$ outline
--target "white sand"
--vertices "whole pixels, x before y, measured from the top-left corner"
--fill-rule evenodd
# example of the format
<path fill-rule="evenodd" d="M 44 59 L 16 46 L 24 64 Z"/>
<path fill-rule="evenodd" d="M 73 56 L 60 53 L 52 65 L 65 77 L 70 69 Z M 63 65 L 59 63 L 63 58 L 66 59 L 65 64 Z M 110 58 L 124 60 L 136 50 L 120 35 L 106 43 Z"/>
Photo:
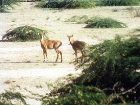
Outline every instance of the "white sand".
<path fill-rule="evenodd" d="M 80 73 L 80 70 L 76 71 L 74 65 L 70 64 L 74 59 L 73 51 L 68 41 L 67 35 L 73 34 L 78 40 L 82 40 L 90 44 L 96 44 L 106 39 L 110 39 L 114 38 L 118 34 L 123 36 L 133 31 L 131 30 L 140 27 L 140 17 L 132 17 L 126 9 L 127 7 L 100 7 L 89 9 L 74 9 L 58 10 L 54 10 L 34 8 L 34 3 L 29 3 L 24 2 L 19 5 L 21 6 L 16 6 L 15 9 L 10 11 L 10 13 L 0 13 L 0 40 L 2 36 L 7 30 L 12 29 L 16 27 L 25 25 L 29 25 L 44 29 L 48 31 L 48 34 L 51 39 L 60 39 L 63 43 L 61 49 L 63 53 L 63 63 L 54 63 L 56 56 L 55 50 L 48 50 L 48 57 L 49 63 L 43 63 L 43 58 L 42 51 L 39 41 L 31 42 L 0 42 L 0 92 L 3 92 L 5 90 L 10 90 L 22 93 L 22 94 L 34 97 L 37 96 L 32 96 L 29 92 L 25 90 L 26 89 L 38 94 L 44 95 L 50 92 L 49 84 L 55 84 L 60 80 L 65 80 L 60 83 L 66 83 L 65 79 L 61 79 L 67 76 L 65 75 L 71 74 L 75 75 Z M 73 16 L 77 16 L 81 16 L 86 15 L 90 17 L 95 16 L 110 17 L 118 20 L 127 24 L 129 28 L 115 29 L 88 29 L 84 28 L 85 24 L 72 24 L 68 22 L 63 22 Z M 30 105 L 40 105 L 40 102 L 30 98 L 28 98 L 27 101 Z M 113 9 L 117 9 L 119 12 L 113 12 Z"/>

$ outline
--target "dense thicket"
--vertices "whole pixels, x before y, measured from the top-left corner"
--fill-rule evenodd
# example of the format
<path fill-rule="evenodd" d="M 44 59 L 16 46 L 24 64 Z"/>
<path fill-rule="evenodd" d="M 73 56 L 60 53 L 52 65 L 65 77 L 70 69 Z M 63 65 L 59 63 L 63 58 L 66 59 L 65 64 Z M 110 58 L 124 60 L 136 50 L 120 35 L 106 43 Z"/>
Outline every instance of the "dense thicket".
<path fill-rule="evenodd" d="M 138 38 L 132 38 L 124 40 L 123 40 L 119 37 L 118 37 L 114 40 L 108 40 L 100 44 L 93 46 L 91 46 L 89 50 L 90 52 L 88 55 L 89 59 L 82 65 L 85 66 L 86 64 L 86 68 L 83 72 L 82 76 L 77 79 L 77 83 L 81 83 L 85 85 L 92 85 L 98 87 L 102 89 L 107 88 L 112 88 L 112 90 L 115 84 L 116 86 L 116 92 L 121 92 L 127 90 L 131 88 L 140 82 L 140 73 L 135 71 L 139 69 L 140 69 L 140 45 L 140 39 Z M 140 94 L 140 92 L 137 90 L 140 89 L 140 85 L 135 91 L 135 98 L 137 97 L 138 101 L 140 98 L 138 95 Z"/>

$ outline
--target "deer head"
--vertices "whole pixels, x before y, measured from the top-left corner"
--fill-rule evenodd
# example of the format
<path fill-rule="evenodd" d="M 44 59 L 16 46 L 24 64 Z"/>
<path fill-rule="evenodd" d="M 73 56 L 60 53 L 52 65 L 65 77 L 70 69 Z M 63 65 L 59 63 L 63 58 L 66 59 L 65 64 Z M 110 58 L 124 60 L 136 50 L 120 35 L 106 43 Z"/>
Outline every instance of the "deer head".
<path fill-rule="evenodd" d="M 70 36 L 67 36 L 70 43 L 70 44 L 74 43 L 75 40 L 73 35 L 68 35 Z"/>

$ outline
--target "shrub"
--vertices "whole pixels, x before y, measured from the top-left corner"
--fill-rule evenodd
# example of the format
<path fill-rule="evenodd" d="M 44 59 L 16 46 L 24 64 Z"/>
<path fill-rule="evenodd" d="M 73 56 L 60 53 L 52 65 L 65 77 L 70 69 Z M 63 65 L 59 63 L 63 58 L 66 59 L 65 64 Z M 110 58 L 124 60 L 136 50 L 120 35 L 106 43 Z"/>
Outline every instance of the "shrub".
<path fill-rule="evenodd" d="M 104 6 L 124 6 L 135 5 L 139 5 L 140 0 L 100 0 L 96 3 L 99 5 Z"/>
<path fill-rule="evenodd" d="M 56 94 L 51 95 L 51 97 L 47 97 L 43 98 L 43 102 L 42 105 L 104 105 L 102 104 L 106 98 L 106 94 L 105 96 L 104 92 L 97 88 L 89 86 L 84 86 L 74 85 L 70 85 L 68 86 L 67 86 L 63 88 L 60 88 L 64 91 L 62 93 L 57 91 L 58 94 Z M 56 95 L 58 96 L 56 97 L 55 95 Z"/>
<path fill-rule="evenodd" d="M 95 5 L 94 0 L 49 0 L 48 2 L 44 1 L 42 1 L 44 5 L 42 5 L 43 7 L 52 8 L 88 8 L 96 6 Z"/>
<path fill-rule="evenodd" d="M 138 102 L 140 98 L 139 94 L 140 94 L 139 90 L 140 88 L 140 73 L 136 72 L 136 70 L 140 68 L 140 50 L 139 52 L 140 46 L 140 39 L 133 37 L 129 39 L 122 39 L 119 37 L 117 37 L 113 40 L 108 40 L 103 42 L 103 43 L 89 47 L 89 54 L 87 54 L 88 58 L 84 63 L 80 64 L 81 65 L 85 67 L 86 67 L 83 72 L 81 76 L 74 80 L 73 83 L 67 85 L 59 89 L 57 89 L 53 91 L 49 94 L 42 98 L 42 105 L 121 105 L 116 103 L 124 103 L 126 104 L 123 105 L 130 105 L 126 103 L 125 102 L 125 98 L 129 103 L 131 101 Z"/>
<path fill-rule="evenodd" d="M 140 44 L 140 39 L 134 37 L 129 39 L 123 40 L 119 37 L 118 37 L 114 39 L 116 40 L 109 40 L 97 45 L 91 46 L 89 49 L 90 53 L 87 55 L 89 58 L 82 66 L 86 67 L 86 68 L 83 72 L 83 73 L 76 81 L 76 83 L 81 84 L 81 83 L 85 85 L 90 85 L 96 86 L 102 89 L 107 88 L 111 89 L 115 88 L 115 92 L 123 92 L 131 88 L 140 82 L 140 73 L 135 71 L 139 69 L 140 69 Z M 140 88 L 140 86 L 135 89 L 133 89 L 133 92 L 126 95 L 126 93 L 124 96 L 126 99 L 133 100 L 135 96 L 135 101 L 137 100 L 138 102 L 140 92 L 138 91 Z M 117 84 L 117 85 L 114 84 L 118 83 Z"/>
<path fill-rule="evenodd" d="M 23 105 L 27 105 L 26 101 L 25 100 L 25 96 L 24 96 L 21 94 L 17 92 L 13 93 L 15 92 L 6 91 L 5 93 L 1 93 L 0 96 L 0 105 L 15 105 L 13 103 L 13 100 L 17 100 L 15 101 L 14 102 L 20 102 L 21 104 L 21 101 Z"/>
<path fill-rule="evenodd" d="M 83 15 L 85 16 L 74 16 L 69 19 L 66 20 L 66 22 L 75 22 L 79 24 L 83 23 L 82 24 L 84 23 L 89 19 L 87 15 Z"/>
<path fill-rule="evenodd" d="M 13 31 L 9 31 L 3 36 L 2 40 L 3 39 L 7 38 L 9 41 L 31 41 L 40 39 L 41 37 L 42 32 L 46 32 L 47 31 L 43 30 L 33 27 L 29 26 L 20 26 L 22 27 L 18 27 L 12 30 Z"/>
<path fill-rule="evenodd" d="M 17 4 L 17 0 L 0 0 L 0 12 L 5 12 L 8 7 L 12 7 L 13 4 Z"/>
<path fill-rule="evenodd" d="M 89 72 L 94 72 L 90 75 L 95 74 L 96 76 L 96 72 L 98 74 L 106 72 L 111 72 L 108 75 L 111 73 L 119 72 L 118 77 L 120 73 L 127 71 L 127 75 L 128 74 L 133 71 L 134 71 L 139 68 L 140 68 L 140 58 L 139 56 L 140 52 L 139 47 L 140 49 L 140 43 L 139 39 L 134 37 L 135 38 L 126 39 L 128 40 L 123 40 L 119 37 L 118 37 L 114 39 L 116 40 L 107 40 L 100 44 L 91 46 L 89 49 L 90 53 L 88 54 L 89 58 L 87 62 L 85 62 L 90 64 L 86 65 L 88 70 L 84 70 L 83 74 L 84 72 L 85 76 L 86 74 L 87 72 L 87 76 L 84 77 L 82 80 L 86 82 L 91 80 L 95 77 L 93 75 L 88 81 L 88 77 L 90 76 L 88 73 Z M 109 81 L 104 84 L 106 84 L 110 82 L 112 83 L 114 81 Z M 104 77 L 100 75 L 98 78 L 99 79 L 100 77 L 103 78 L 105 78 Z M 83 79 L 87 79 L 87 80 L 83 80 Z M 110 76 L 105 77 L 106 78 Z"/>
<path fill-rule="evenodd" d="M 125 24 L 121 22 L 119 22 L 111 18 L 106 18 L 94 17 L 96 18 L 92 18 L 85 22 L 87 23 L 86 28 L 122 28 L 126 27 L 126 24 Z"/>

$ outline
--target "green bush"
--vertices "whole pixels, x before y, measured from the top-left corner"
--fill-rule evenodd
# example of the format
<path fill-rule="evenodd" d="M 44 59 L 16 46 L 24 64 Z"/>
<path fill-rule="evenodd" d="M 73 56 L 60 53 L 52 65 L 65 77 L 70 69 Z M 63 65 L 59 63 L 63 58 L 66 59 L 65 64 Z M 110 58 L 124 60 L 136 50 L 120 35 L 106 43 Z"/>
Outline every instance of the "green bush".
<path fill-rule="evenodd" d="M 34 27 L 28 26 L 20 26 L 22 27 L 18 27 L 12 30 L 13 31 L 8 31 L 3 37 L 2 39 L 4 40 L 5 38 L 9 41 L 32 41 L 40 39 L 41 37 L 42 32 L 44 32 L 48 33 L 44 30 L 42 30 Z M 48 38 L 47 36 L 46 38 Z"/>
<path fill-rule="evenodd" d="M 97 3 L 98 5 L 103 6 L 124 6 L 135 5 L 139 5 L 140 1 L 140 0 L 99 0 Z"/>
<path fill-rule="evenodd" d="M 134 37 L 126 40 L 123 40 L 119 37 L 118 37 L 114 40 L 107 40 L 100 44 L 91 46 L 89 49 L 90 53 L 88 55 L 89 58 L 87 62 L 85 63 L 88 63 L 87 68 L 83 73 L 84 73 L 82 81 L 86 83 L 87 82 L 91 83 L 90 82 L 95 81 L 91 78 L 96 78 L 99 83 L 103 80 L 104 81 L 106 80 L 109 82 L 102 83 L 102 86 L 100 87 L 105 87 L 104 84 L 106 85 L 107 84 L 110 86 L 111 83 L 112 85 L 116 82 L 113 81 L 114 79 L 111 79 L 112 81 L 108 81 L 109 80 L 108 78 L 116 73 L 116 79 L 118 79 L 117 75 L 118 76 L 120 76 L 124 73 L 128 74 L 126 75 L 127 77 L 129 73 L 134 72 L 135 70 L 140 68 L 140 55 L 139 57 L 140 51 L 140 39 Z M 109 76 L 102 76 L 105 75 L 105 71 L 106 73 L 106 75 L 111 75 Z M 119 79 L 123 78 L 123 75 L 122 77 Z M 103 78 L 102 80 L 99 79 Z M 107 79 L 103 79 L 104 78 L 106 78 Z M 115 78 L 114 76 L 113 78 Z M 122 80 L 118 80 L 120 81 Z M 85 79 L 87 80 L 84 80 Z"/>
<path fill-rule="evenodd" d="M 60 89 L 64 91 L 62 92 L 56 92 L 59 94 L 54 94 L 50 96 L 52 97 L 47 97 L 43 98 L 43 100 L 42 105 L 105 105 L 103 104 L 105 99 L 106 99 L 106 94 L 105 96 L 104 92 L 97 88 L 89 86 L 82 86 L 74 85 L 71 85 L 67 86 L 63 88 Z"/>
<path fill-rule="evenodd" d="M 6 10 L 7 9 L 9 8 L 7 7 L 12 7 L 14 5 L 12 4 L 17 4 L 17 0 L 0 0 L 0 12 L 5 12 Z"/>
<path fill-rule="evenodd" d="M 47 2 L 43 0 L 42 0 L 42 4 L 41 2 L 42 7 L 43 7 L 47 8 L 45 7 L 50 8 L 90 8 L 95 6 L 95 4 L 94 0 L 50 0 Z"/>
<path fill-rule="evenodd" d="M 97 45 L 91 46 L 89 49 L 89 54 L 87 55 L 89 58 L 82 66 L 86 67 L 86 68 L 83 72 L 82 76 L 79 77 L 76 81 L 76 83 L 81 83 L 85 85 L 91 85 L 96 86 L 102 89 L 107 88 L 112 88 L 114 87 L 116 83 L 118 83 L 116 87 L 116 92 L 120 92 L 125 91 L 131 88 L 140 82 L 140 73 L 135 71 L 139 69 L 140 69 L 140 45 L 140 39 L 136 38 L 132 38 L 124 40 L 119 37 L 118 37 L 114 39 L 116 40 L 109 40 Z M 139 87 L 133 90 L 133 91 L 137 92 L 132 95 L 128 94 L 124 96 L 126 99 L 133 100 L 134 97 L 138 100 L 140 92 L 140 91 L 137 91 L 140 89 L 140 85 Z"/>
<path fill-rule="evenodd" d="M 85 68 L 81 76 L 74 80 L 73 83 L 67 85 L 59 89 L 57 89 L 53 91 L 49 94 L 42 98 L 42 105 L 120 105 L 120 103 L 124 103 L 123 105 L 133 105 L 131 104 L 132 103 L 128 104 L 124 102 L 129 102 L 133 101 L 138 103 L 140 98 L 139 93 L 140 95 L 140 73 L 135 71 L 140 68 L 140 39 L 133 37 L 129 39 L 122 39 L 119 37 L 117 37 L 113 40 L 107 40 L 102 43 L 97 45 L 93 45 L 89 47 L 89 52 L 87 55 L 88 59 L 83 63 L 79 65 Z"/>
<path fill-rule="evenodd" d="M 83 23 L 87 24 L 86 27 L 87 28 L 123 28 L 127 27 L 126 24 L 122 23 L 123 22 L 118 22 L 118 21 L 111 18 L 105 18 L 97 17 L 93 17 L 89 18 L 89 17 L 85 15 L 83 16 L 74 16 L 66 20 L 66 22 L 73 22 L 78 24 L 82 24 L 80 23 L 85 24 Z"/>
<path fill-rule="evenodd" d="M 0 96 L 0 105 L 14 105 L 13 102 L 13 100 L 17 100 L 15 101 L 22 103 L 23 105 L 27 105 L 26 101 L 25 100 L 25 96 L 24 96 L 21 94 L 17 92 L 13 93 L 15 92 L 6 91 L 5 93 L 1 93 Z"/>
<path fill-rule="evenodd" d="M 92 18 L 85 22 L 87 23 L 86 28 L 123 28 L 127 27 L 126 24 L 122 23 L 123 22 L 118 22 L 118 21 L 111 18 L 106 18 L 94 17 L 96 18 Z"/>

